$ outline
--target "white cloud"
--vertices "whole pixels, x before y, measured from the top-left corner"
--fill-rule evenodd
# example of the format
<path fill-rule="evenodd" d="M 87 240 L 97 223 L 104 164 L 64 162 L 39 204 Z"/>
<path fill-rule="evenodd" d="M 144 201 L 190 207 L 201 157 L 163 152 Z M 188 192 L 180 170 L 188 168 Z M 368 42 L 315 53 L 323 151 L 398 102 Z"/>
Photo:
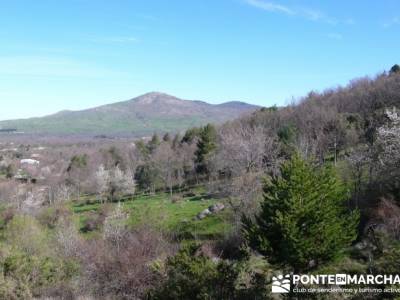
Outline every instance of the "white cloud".
<path fill-rule="evenodd" d="M 323 14 L 319 11 L 314 10 L 310 9 L 302 9 L 302 12 L 307 19 L 314 21 L 318 21 L 324 18 L 325 18 Z"/>
<path fill-rule="evenodd" d="M 338 21 L 326 15 L 322 12 L 317 10 L 306 8 L 302 8 L 298 10 L 298 14 L 303 17 L 311 21 L 329 23 L 327 24 L 335 25 L 339 22 Z"/>
<path fill-rule="evenodd" d="M 269 2 L 258 0 L 245 0 L 247 4 L 267 11 L 274 12 L 284 13 L 289 15 L 293 15 L 297 13 L 296 12 L 289 8 L 283 5 L 272 3 L 274 2 Z"/>
<path fill-rule="evenodd" d="M 350 25 L 350 24 L 354 24 L 354 20 L 350 18 L 346 20 L 340 21 L 336 19 L 331 17 L 320 11 L 314 9 L 301 7 L 288 6 L 273 2 L 261 0 L 244 0 L 247 4 L 257 8 L 262 9 L 266 11 L 277 13 L 282 13 L 288 15 L 294 15 L 306 19 L 310 21 L 326 23 L 331 25 L 335 25 L 339 23 Z"/>

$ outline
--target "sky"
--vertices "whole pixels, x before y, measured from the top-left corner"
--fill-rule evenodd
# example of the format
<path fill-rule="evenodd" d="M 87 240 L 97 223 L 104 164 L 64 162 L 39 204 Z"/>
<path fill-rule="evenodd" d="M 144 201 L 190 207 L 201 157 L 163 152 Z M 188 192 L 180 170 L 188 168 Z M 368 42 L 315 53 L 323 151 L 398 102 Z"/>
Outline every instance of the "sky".
<path fill-rule="evenodd" d="M 0 8 L 0 120 L 41 116 L 67 109 L 78 110 L 129 99 L 151 91 L 165 92 L 184 99 L 201 100 L 214 103 L 237 100 L 266 106 L 287 104 L 312 90 L 319 91 L 347 83 L 354 78 L 373 76 L 400 62 L 400 2 L 396 0 L 329 0 L 322 1 L 288 0 L 44 0 L 1 0 Z"/>

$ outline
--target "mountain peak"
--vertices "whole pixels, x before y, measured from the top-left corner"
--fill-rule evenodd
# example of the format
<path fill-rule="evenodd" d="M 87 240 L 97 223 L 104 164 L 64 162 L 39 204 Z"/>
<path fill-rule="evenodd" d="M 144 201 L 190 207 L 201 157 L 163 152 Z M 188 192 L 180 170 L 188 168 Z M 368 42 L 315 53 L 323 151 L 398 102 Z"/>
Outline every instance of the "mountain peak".
<path fill-rule="evenodd" d="M 166 93 L 155 91 L 151 91 L 153 92 L 149 92 L 144 94 L 137 97 L 135 98 L 146 97 L 159 97 L 164 96 L 169 97 L 173 97 L 173 96 Z"/>
<path fill-rule="evenodd" d="M 145 104 L 143 105 L 150 104 L 161 104 L 159 103 L 174 104 L 181 103 L 183 100 L 177 98 L 168 94 L 159 92 L 150 92 L 143 95 L 137 97 L 133 99 L 136 104 Z"/>

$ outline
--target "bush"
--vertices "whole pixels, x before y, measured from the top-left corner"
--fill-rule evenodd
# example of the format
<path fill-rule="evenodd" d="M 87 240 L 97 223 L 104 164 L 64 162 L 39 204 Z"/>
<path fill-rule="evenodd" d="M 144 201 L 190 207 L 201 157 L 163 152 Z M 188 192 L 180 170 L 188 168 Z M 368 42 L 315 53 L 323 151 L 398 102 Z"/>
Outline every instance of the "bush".
<path fill-rule="evenodd" d="M 6 207 L 8 208 L 3 208 L 5 209 L 1 211 L 0 218 L 0 229 L 4 229 L 7 224 L 13 219 L 16 213 L 16 209 L 12 207 Z"/>
<path fill-rule="evenodd" d="M 33 218 L 29 216 L 17 215 L 9 222 L 4 231 L 5 243 L 0 245 L 0 299 L 29 299 L 33 297 L 43 296 L 48 289 L 62 283 L 66 285 L 72 277 L 78 274 L 78 268 L 75 262 L 58 256 L 47 231 Z"/>
<path fill-rule="evenodd" d="M 173 195 L 171 199 L 172 204 L 173 203 L 177 203 L 183 201 L 183 197 L 180 195 Z"/>
<path fill-rule="evenodd" d="M 71 276 L 77 272 L 77 266 L 71 262 L 65 262 L 55 257 L 35 255 L 31 255 L 19 250 L 14 249 L 1 257 L 1 262 L 2 275 L 0 281 L 6 288 L 0 290 L 0 298 L 5 299 L 27 299 L 33 296 L 39 296 L 48 288 L 54 285 L 68 280 Z"/>
<path fill-rule="evenodd" d="M 180 251 L 176 256 L 169 258 L 166 264 L 165 275 L 166 280 L 162 286 L 150 292 L 150 299 L 156 300 L 181 299 L 231 299 L 234 297 L 235 289 L 234 287 L 237 273 L 233 266 L 223 261 L 219 262 L 215 262 L 202 254 L 196 255 L 199 246 L 190 245 Z"/>
<path fill-rule="evenodd" d="M 89 287 L 91 292 L 96 299 L 138 299 L 142 299 L 148 289 L 153 288 L 160 279 L 158 274 L 153 271 L 152 266 L 155 261 L 161 260 L 172 252 L 172 248 L 158 233 L 146 228 L 142 228 L 132 232 L 125 231 L 123 238 L 118 238 L 119 243 L 115 243 L 115 239 L 108 236 L 102 239 L 94 240 L 88 240 L 82 252 L 82 262 L 84 270 L 84 279 L 82 282 L 83 287 Z"/>
<path fill-rule="evenodd" d="M 24 215 L 16 215 L 8 224 L 5 231 L 4 235 L 8 245 L 21 250 L 29 254 L 42 253 L 50 252 L 51 248 L 47 248 L 49 241 L 49 239 L 46 231 L 36 219 L 30 216 Z"/>
<path fill-rule="evenodd" d="M 61 218 L 62 219 L 67 219 L 71 217 L 71 211 L 69 208 L 59 205 L 61 206 L 54 207 L 50 207 L 45 209 L 39 214 L 38 219 L 40 223 L 44 226 L 48 227 L 50 229 L 54 229 Z"/>
<path fill-rule="evenodd" d="M 84 221 L 83 222 L 83 226 L 81 227 L 81 231 L 84 233 L 86 233 L 94 231 L 99 229 L 101 225 L 101 224 L 97 215 L 93 213 L 85 217 Z"/>
<path fill-rule="evenodd" d="M 99 230 L 100 230 L 110 210 L 110 206 L 106 204 L 102 204 L 104 205 L 101 205 L 98 211 L 99 212 L 89 212 L 86 216 L 83 222 L 83 227 L 82 225 L 81 231 L 85 233 L 94 231 Z"/>

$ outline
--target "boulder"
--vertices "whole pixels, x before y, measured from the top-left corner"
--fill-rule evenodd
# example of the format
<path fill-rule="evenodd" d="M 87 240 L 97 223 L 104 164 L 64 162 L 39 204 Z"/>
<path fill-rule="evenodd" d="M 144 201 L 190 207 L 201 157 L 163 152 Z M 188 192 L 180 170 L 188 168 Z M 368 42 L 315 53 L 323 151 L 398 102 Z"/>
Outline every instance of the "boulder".
<path fill-rule="evenodd" d="M 225 208 L 224 204 L 220 203 L 217 203 L 213 205 L 208 208 L 211 213 L 217 213 L 221 211 Z"/>
<path fill-rule="evenodd" d="M 211 214 L 211 212 L 208 208 L 204 210 L 197 215 L 197 219 L 201 220 L 205 218 L 207 216 Z"/>

